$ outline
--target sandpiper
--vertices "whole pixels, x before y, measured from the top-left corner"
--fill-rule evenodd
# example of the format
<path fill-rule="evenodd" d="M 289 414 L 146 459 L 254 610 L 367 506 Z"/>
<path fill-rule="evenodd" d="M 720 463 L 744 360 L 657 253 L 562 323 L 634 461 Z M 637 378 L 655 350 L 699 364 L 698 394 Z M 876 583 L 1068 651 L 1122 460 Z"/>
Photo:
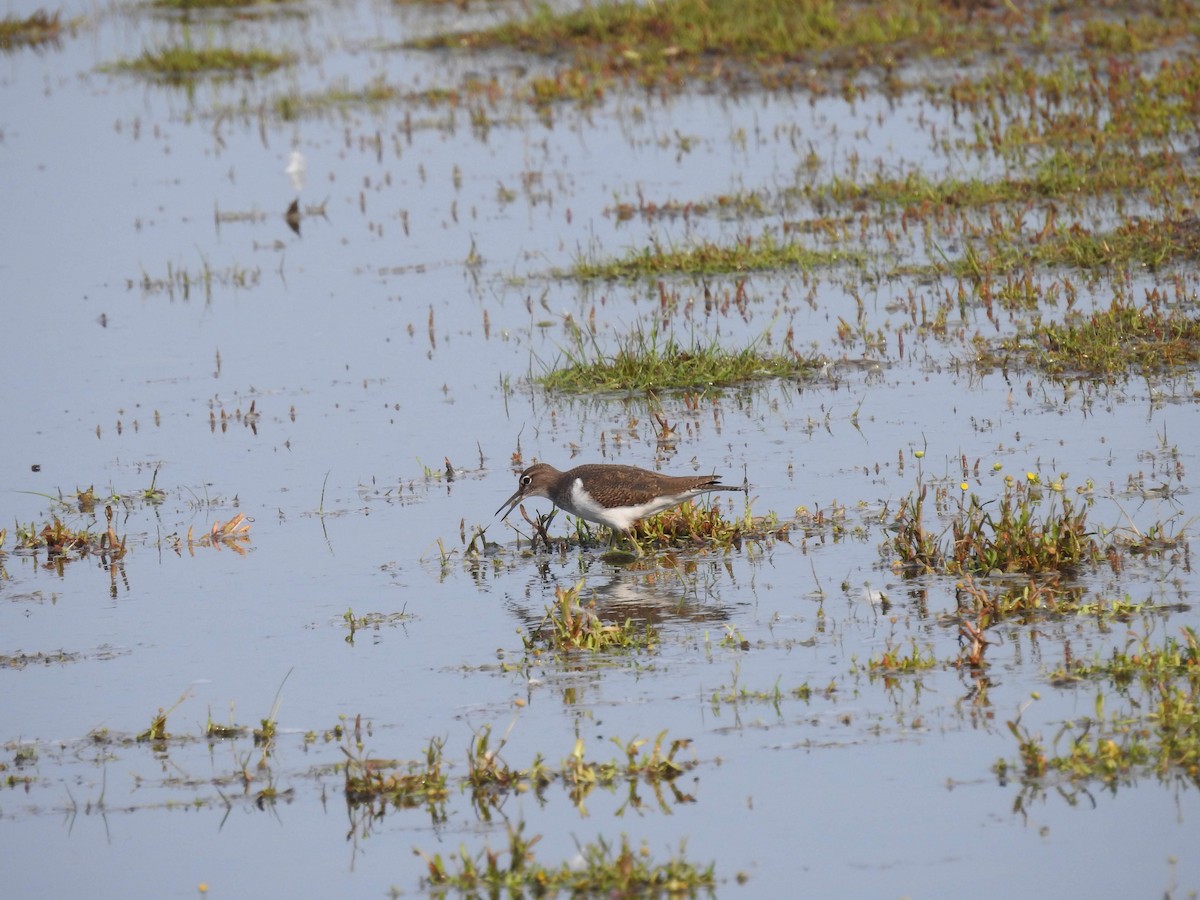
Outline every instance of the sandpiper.
<path fill-rule="evenodd" d="M 631 530 L 637 521 L 681 504 L 703 493 L 714 491 L 739 491 L 742 487 L 721 484 L 719 475 L 670 476 L 627 465 L 607 464 L 585 464 L 563 472 L 545 463 L 537 463 L 522 471 L 517 491 L 496 511 L 506 517 L 524 498 L 547 497 L 558 507 L 575 516 L 611 528 L 613 545 L 619 534 L 627 535 L 640 555 L 641 550 Z"/>

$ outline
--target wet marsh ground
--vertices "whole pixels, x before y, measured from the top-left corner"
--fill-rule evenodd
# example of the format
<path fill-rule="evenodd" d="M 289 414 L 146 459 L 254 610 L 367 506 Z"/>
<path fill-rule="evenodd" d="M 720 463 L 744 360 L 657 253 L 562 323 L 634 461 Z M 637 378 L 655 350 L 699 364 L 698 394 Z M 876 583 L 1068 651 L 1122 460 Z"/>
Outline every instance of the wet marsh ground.
<path fill-rule="evenodd" d="M 680 2 L 626 7 L 360 1 L 320 9 L 303 3 L 126 3 L 9 10 L 0 31 L 5 437 L 0 444 L 0 839 L 6 894 L 128 896 L 131 870 L 159 896 L 571 891 L 850 896 L 1051 895 L 1193 896 L 1200 888 L 1200 658 L 1189 542 L 1197 519 L 1200 54 L 1189 4 L 1111 2 L 1069 12 L 1047 4 Z M 606 535 L 534 501 L 501 524 L 490 515 L 532 461 L 626 463 L 750 485 L 644 525 L 640 560 L 603 558 Z"/>

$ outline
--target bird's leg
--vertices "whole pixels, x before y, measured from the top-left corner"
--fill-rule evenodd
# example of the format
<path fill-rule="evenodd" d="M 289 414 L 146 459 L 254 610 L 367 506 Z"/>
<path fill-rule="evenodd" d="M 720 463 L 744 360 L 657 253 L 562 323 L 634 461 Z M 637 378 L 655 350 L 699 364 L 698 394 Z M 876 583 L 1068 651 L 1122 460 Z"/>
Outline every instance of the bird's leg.
<path fill-rule="evenodd" d="M 606 555 L 620 552 L 618 546 L 621 537 L 626 537 L 632 545 L 634 549 L 636 558 L 644 556 L 644 552 L 634 536 L 632 530 L 624 531 L 614 528 L 610 530 L 609 548 L 606 552 Z"/>
<path fill-rule="evenodd" d="M 645 555 L 634 534 L 632 526 L 625 534 L 634 549 L 636 556 L 641 557 Z"/>

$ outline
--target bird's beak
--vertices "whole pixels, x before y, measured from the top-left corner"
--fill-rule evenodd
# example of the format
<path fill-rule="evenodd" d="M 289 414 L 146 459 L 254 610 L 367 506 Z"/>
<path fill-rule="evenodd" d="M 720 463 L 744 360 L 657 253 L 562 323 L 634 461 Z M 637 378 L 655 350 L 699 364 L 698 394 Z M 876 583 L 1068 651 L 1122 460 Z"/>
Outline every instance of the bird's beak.
<path fill-rule="evenodd" d="M 501 505 L 496 514 L 500 514 L 503 509 L 503 514 L 502 519 L 507 517 L 519 503 L 523 498 L 523 490 L 519 488 L 512 496 Z"/>

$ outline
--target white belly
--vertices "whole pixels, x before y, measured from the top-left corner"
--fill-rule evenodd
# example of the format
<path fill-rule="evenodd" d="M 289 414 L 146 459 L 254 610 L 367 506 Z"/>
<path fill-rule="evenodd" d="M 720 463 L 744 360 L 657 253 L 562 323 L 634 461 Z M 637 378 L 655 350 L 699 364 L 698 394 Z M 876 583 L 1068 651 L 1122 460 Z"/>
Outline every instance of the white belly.
<path fill-rule="evenodd" d="M 567 511 L 583 519 L 625 532 L 637 521 L 678 505 L 682 501 L 673 497 L 657 498 L 640 505 L 609 508 L 598 503 L 583 488 L 581 480 L 577 478 L 571 486 L 570 499 L 573 508 Z"/>

